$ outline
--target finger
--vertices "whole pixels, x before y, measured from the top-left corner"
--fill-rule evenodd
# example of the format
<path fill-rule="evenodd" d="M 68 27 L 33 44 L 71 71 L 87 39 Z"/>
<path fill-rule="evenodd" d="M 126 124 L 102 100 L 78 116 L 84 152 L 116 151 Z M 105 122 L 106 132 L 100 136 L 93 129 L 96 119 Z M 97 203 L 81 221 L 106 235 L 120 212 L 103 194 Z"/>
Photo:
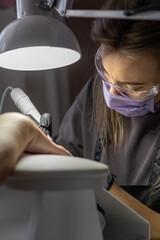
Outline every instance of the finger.
<path fill-rule="evenodd" d="M 60 155 L 65 155 L 72 156 L 72 155 L 68 150 L 61 146 L 56 144 L 54 144 L 55 150 L 55 154 Z"/>

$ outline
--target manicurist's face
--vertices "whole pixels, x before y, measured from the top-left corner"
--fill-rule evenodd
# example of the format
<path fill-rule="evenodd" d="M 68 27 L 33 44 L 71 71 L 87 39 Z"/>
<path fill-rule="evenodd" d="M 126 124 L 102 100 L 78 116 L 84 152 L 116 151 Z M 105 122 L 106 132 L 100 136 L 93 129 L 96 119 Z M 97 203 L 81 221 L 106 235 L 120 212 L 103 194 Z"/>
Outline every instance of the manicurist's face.
<path fill-rule="evenodd" d="M 123 55 L 118 52 L 109 52 L 107 53 L 102 53 L 102 63 L 104 70 L 104 74 L 108 81 L 113 84 L 119 86 L 123 88 L 132 90 L 137 91 L 144 91 L 149 90 L 154 86 L 156 86 L 159 82 L 160 84 L 160 66 L 157 59 L 152 55 L 148 54 L 138 57 L 130 58 Z M 113 94 L 121 95 L 120 94 L 116 89 L 117 88 L 110 87 L 110 92 Z M 159 102 L 160 100 L 160 93 L 158 93 L 155 97 L 155 103 Z M 137 94 L 133 97 L 136 98 L 142 98 L 141 94 Z"/>

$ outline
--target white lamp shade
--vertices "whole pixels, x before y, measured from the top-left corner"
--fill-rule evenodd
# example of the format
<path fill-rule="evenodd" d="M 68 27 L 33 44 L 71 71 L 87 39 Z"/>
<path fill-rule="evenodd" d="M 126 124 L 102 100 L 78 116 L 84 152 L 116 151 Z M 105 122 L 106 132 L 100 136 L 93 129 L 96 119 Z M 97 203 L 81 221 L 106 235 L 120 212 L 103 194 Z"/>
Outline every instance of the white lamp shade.
<path fill-rule="evenodd" d="M 15 70 L 22 70 L 26 71 L 43 70 L 52 69 L 69 65 L 79 60 L 81 55 L 79 45 L 73 33 L 67 26 L 62 23 L 51 17 L 39 15 L 30 15 L 16 20 L 11 23 L 4 29 L 0 35 L 0 66 L 4 68 Z"/>

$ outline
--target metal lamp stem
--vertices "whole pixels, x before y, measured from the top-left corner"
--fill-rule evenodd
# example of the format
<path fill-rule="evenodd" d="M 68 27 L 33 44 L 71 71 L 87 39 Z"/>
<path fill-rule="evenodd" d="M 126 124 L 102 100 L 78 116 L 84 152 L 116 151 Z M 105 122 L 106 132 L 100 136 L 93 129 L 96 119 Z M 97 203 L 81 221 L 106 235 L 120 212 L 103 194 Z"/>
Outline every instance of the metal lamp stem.
<path fill-rule="evenodd" d="M 43 11 L 36 5 L 41 1 L 35 0 L 16 0 L 17 13 L 17 17 L 18 19 L 24 17 L 24 16 L 33 15 L 43 15 Z"/>

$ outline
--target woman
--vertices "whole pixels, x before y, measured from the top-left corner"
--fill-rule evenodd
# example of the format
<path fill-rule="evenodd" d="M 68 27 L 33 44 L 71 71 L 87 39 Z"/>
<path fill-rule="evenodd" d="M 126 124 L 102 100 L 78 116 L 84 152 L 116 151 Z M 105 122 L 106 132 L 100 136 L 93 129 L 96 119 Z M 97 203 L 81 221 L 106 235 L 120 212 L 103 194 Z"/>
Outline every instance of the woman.
<path fill-rule="evenodd" d="M 100 161 L 108 165 L 112 174 L 116 175 L 116 179 L 112 178 L 109 191 L 118 198 L 140 214 L 150 222 L 152 239 L 160 239 L 160 193 L 159 186 L 160 164 L 158 152 L 160 141 L 160 52 L 160 23 L 155 21 L 141 21 L 127 20 L 105 19 L 96 19 L 93 25 L 92 32 L 93 40 L 98 44 L 98 50 L 95 57 L 95 63 L 98 75 L 89 80 L 86 85 L 80 93 L 66 115 L 64 119 L 56 142 L 62 145 L 71 152 L 74 156 L 84 157 Z M 108 0 L 102 9 L 110 10 L 133 9 L 149 3 L 158 1 L 144 0 L 117 0 L 119 1 Z"/>

